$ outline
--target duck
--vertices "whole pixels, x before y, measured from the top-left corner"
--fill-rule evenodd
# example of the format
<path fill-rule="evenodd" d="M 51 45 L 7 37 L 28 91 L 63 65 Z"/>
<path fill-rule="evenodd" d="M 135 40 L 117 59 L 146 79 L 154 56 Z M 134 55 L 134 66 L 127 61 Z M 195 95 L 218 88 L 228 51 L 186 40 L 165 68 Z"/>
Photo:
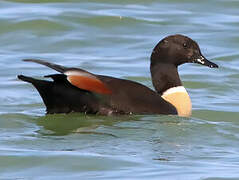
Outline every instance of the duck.
<path fill-rule="evenodd" d="M 218 68 L 218 65 L 206 59 L 202 54 L 198 43 L 187 36 L 179 34 L 170 35 L 162 39 L 158 43 L 153 49 L 150 59 L 150 71 L 154 90 L 140 83 L 134 81 L 103 75 L 94 74 L 83 69 L 74 67 L 67 67 L 42 60 L 36 59 L 23 59 L 23 61 L 37 63 L 48 67 L 60 73 L 57 73 L 43 76 L 46 78 L 50 78 L 50 80 L 40 79 L 36 79 L 32 77 L 23 75 L 18 75 L 18 79 L 32 84 L 37 90 L 42 98 L 45 105 L 47 114 L 81 112 L 86 114 L 105 115 L 113 115 L 148 114 L 177 115 L 183 117 L 190 117 L 192 113 L 192 105 L 190 97 L 187 91 L 183 85 L 178 72 L 178 66 L 187 63 L 195 63 L 212 68 Z"/>

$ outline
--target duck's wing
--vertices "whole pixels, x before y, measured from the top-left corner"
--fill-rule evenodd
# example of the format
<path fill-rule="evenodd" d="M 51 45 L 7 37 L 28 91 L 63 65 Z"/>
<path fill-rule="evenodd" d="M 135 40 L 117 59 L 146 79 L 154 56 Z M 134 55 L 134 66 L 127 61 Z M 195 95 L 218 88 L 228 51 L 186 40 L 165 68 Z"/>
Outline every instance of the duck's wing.
<path fill-rule="evenodd" d="M 102 94 L 111 94 L 111 91 L 109 87 L 104 83 L 95 75 L 89 72 L 79 68 L 70 68 L 59 65 L 52 63 L 47 62 L 43 60 L 33 59 L 25 59 L 22 61 L 37 63 L 46 66 L 55 70 L 65 75 L 67 80 L 73 85 L 81 89 L 97 93 Z M 49 76 L 44 76 L 46 77 L 50 77 L 54 79 L 55 80 L 51 75 Z"/>
<path fill-rule="evenodd" d="M 35 59 L 23 59 L 23 61 L 28 62 L 32 62 L 40 64 L 46 66 L 55 70 L 59 72 L 63 73 L 69 68 L 67 68 L 63 66 L 52 63 L 47 62 L 47 61 Z"/>

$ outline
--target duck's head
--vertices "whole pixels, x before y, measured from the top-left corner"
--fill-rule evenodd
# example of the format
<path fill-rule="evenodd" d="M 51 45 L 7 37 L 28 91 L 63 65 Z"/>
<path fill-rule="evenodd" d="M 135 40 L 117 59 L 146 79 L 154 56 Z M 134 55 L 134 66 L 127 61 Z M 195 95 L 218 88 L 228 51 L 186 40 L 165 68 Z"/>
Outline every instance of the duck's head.
<path fill-rule="evenodd" d="M 208 60 L 203 56 L 197 43 L 189 37 L 178 34 L 175 35 L 167 36 L 158 43 L 153 50 L 151 57 L 151 61 L 152 65 L 155 64 L 161 63 L 168 64 L 172 64 L 176 66 L 176 67 L 182 64 L 187 63 L 196 63 L 213 68 L 218 68 L 218 65 Z"/>
<path fill-rule="evenodd" d="M 164 99 L 174 106 L 177 110 L 179 116 L 190 116 L 192 107 L 190 98 L 186 90 L 183 86 L 178 74 L 177 67 L 182 64 L 187 63 L 196 63 L 213 68 L 218 68 L 218 65 L 208 60 L 203 56 L 197 43 L 188 37 L 182 35 L 176 34 L 178 35 L 172 35 L 167 37 L 163 39 L 157 44 L 153 50 L 151 57 L 151 65 L 150 67 L 153 84 L 156 90 L 161 96 Z"/>

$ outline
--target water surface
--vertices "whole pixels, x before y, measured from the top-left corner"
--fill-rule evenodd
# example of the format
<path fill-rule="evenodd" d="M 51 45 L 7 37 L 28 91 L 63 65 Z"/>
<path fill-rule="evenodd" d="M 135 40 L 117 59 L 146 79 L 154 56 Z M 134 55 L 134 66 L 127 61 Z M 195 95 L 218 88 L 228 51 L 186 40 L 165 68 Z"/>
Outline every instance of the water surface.
<path fill-rule="evenodd" d="M 202 179 L 206 180 L 239 179 L 239 91 L 239 53 L 238 49 L 239 39 L 238 31 L 239 23 L 239 1 L 229 0 L 194 1 L 190 0 L 157 1 L 153 0 L 146 1 L 140 0 L 113 1 L 105 0 L 100 1 L 54 0 L 49 1 L 45 0 L 38 1 L 32 0 L 6 0 L 0 2 L 0 58 L 0 179 L 120 179 L 156 179 L 180 179 L 185 180 Z M 93 116 L 77 113 L 66 115 L 45 115 L 45 108 L 39 95 L 33 87 L 16 79 L 16 74 L 24 74 L 38 77 L 55 72 L 47 68 L 36 64 L 21 62 L 22 58 L 39 58 L 44 59 L 67 66 L 77 66 L 92 72 L 138 81 L 152 88 L 149 69 L 149 59 L 152 49 L 159 40 L 168 35 L 178 33 L 186 35 L 197 41 L 206 57 L 219 65 L 220 69 L 211 69 L 202 66 L 190 64 L 184 65 L 179 68 L 181 78 L 192 99 L 193 113 L 191 118 L 182 118 L 173 116 L 145 115 L 114 117 Z"/>

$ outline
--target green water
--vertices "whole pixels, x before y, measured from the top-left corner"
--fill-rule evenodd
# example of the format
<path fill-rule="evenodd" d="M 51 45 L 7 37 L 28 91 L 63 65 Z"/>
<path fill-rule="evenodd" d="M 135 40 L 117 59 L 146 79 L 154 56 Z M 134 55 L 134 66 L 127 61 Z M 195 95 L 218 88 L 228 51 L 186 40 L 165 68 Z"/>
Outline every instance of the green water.
<path fill-rule="evenodd" d="M 0 2 L 0 139 L 0 179 L 42 179 L 101 179 L 136 180 L 143 179 L 187 180 L 201 179 L 206 180 L 239 179 L 239 44 L 239 1 L 233 0 L 218 0 L 202 1 L 182 0 L 161 1 L 151 0 L 147 1 L 139 0 L 112 1 L 104 0 L 85 1 L 69 0 L 40 1 L 32 0 L 6 0 Z M 193 113 L 191 118 L 185 118 L 158 115 L 105 117 L 80 114 L 58 115 L 45 115 L 45 108 L 39 95 L 33 87 L 16 79 L 16 74 L 23 74 L 38 77 L 55 72 L 47 68 L 36 64 L 21 62 L 22 58 L 39 58 L 44 59 L 67 66 L 78 66 L 92 72 L 138 81 L 152 88 L 149 69 L 149 59 L 152 49 L 158 41 L 167 35 L 176 33 L 185 34 L 198 42 L 205 56 L 219 65 L 220 69 L 211 69 L 202 66 L 190 64 L 184 65 L 179 68 L 181 78 L 191 97 L 193 106 Z"/>

